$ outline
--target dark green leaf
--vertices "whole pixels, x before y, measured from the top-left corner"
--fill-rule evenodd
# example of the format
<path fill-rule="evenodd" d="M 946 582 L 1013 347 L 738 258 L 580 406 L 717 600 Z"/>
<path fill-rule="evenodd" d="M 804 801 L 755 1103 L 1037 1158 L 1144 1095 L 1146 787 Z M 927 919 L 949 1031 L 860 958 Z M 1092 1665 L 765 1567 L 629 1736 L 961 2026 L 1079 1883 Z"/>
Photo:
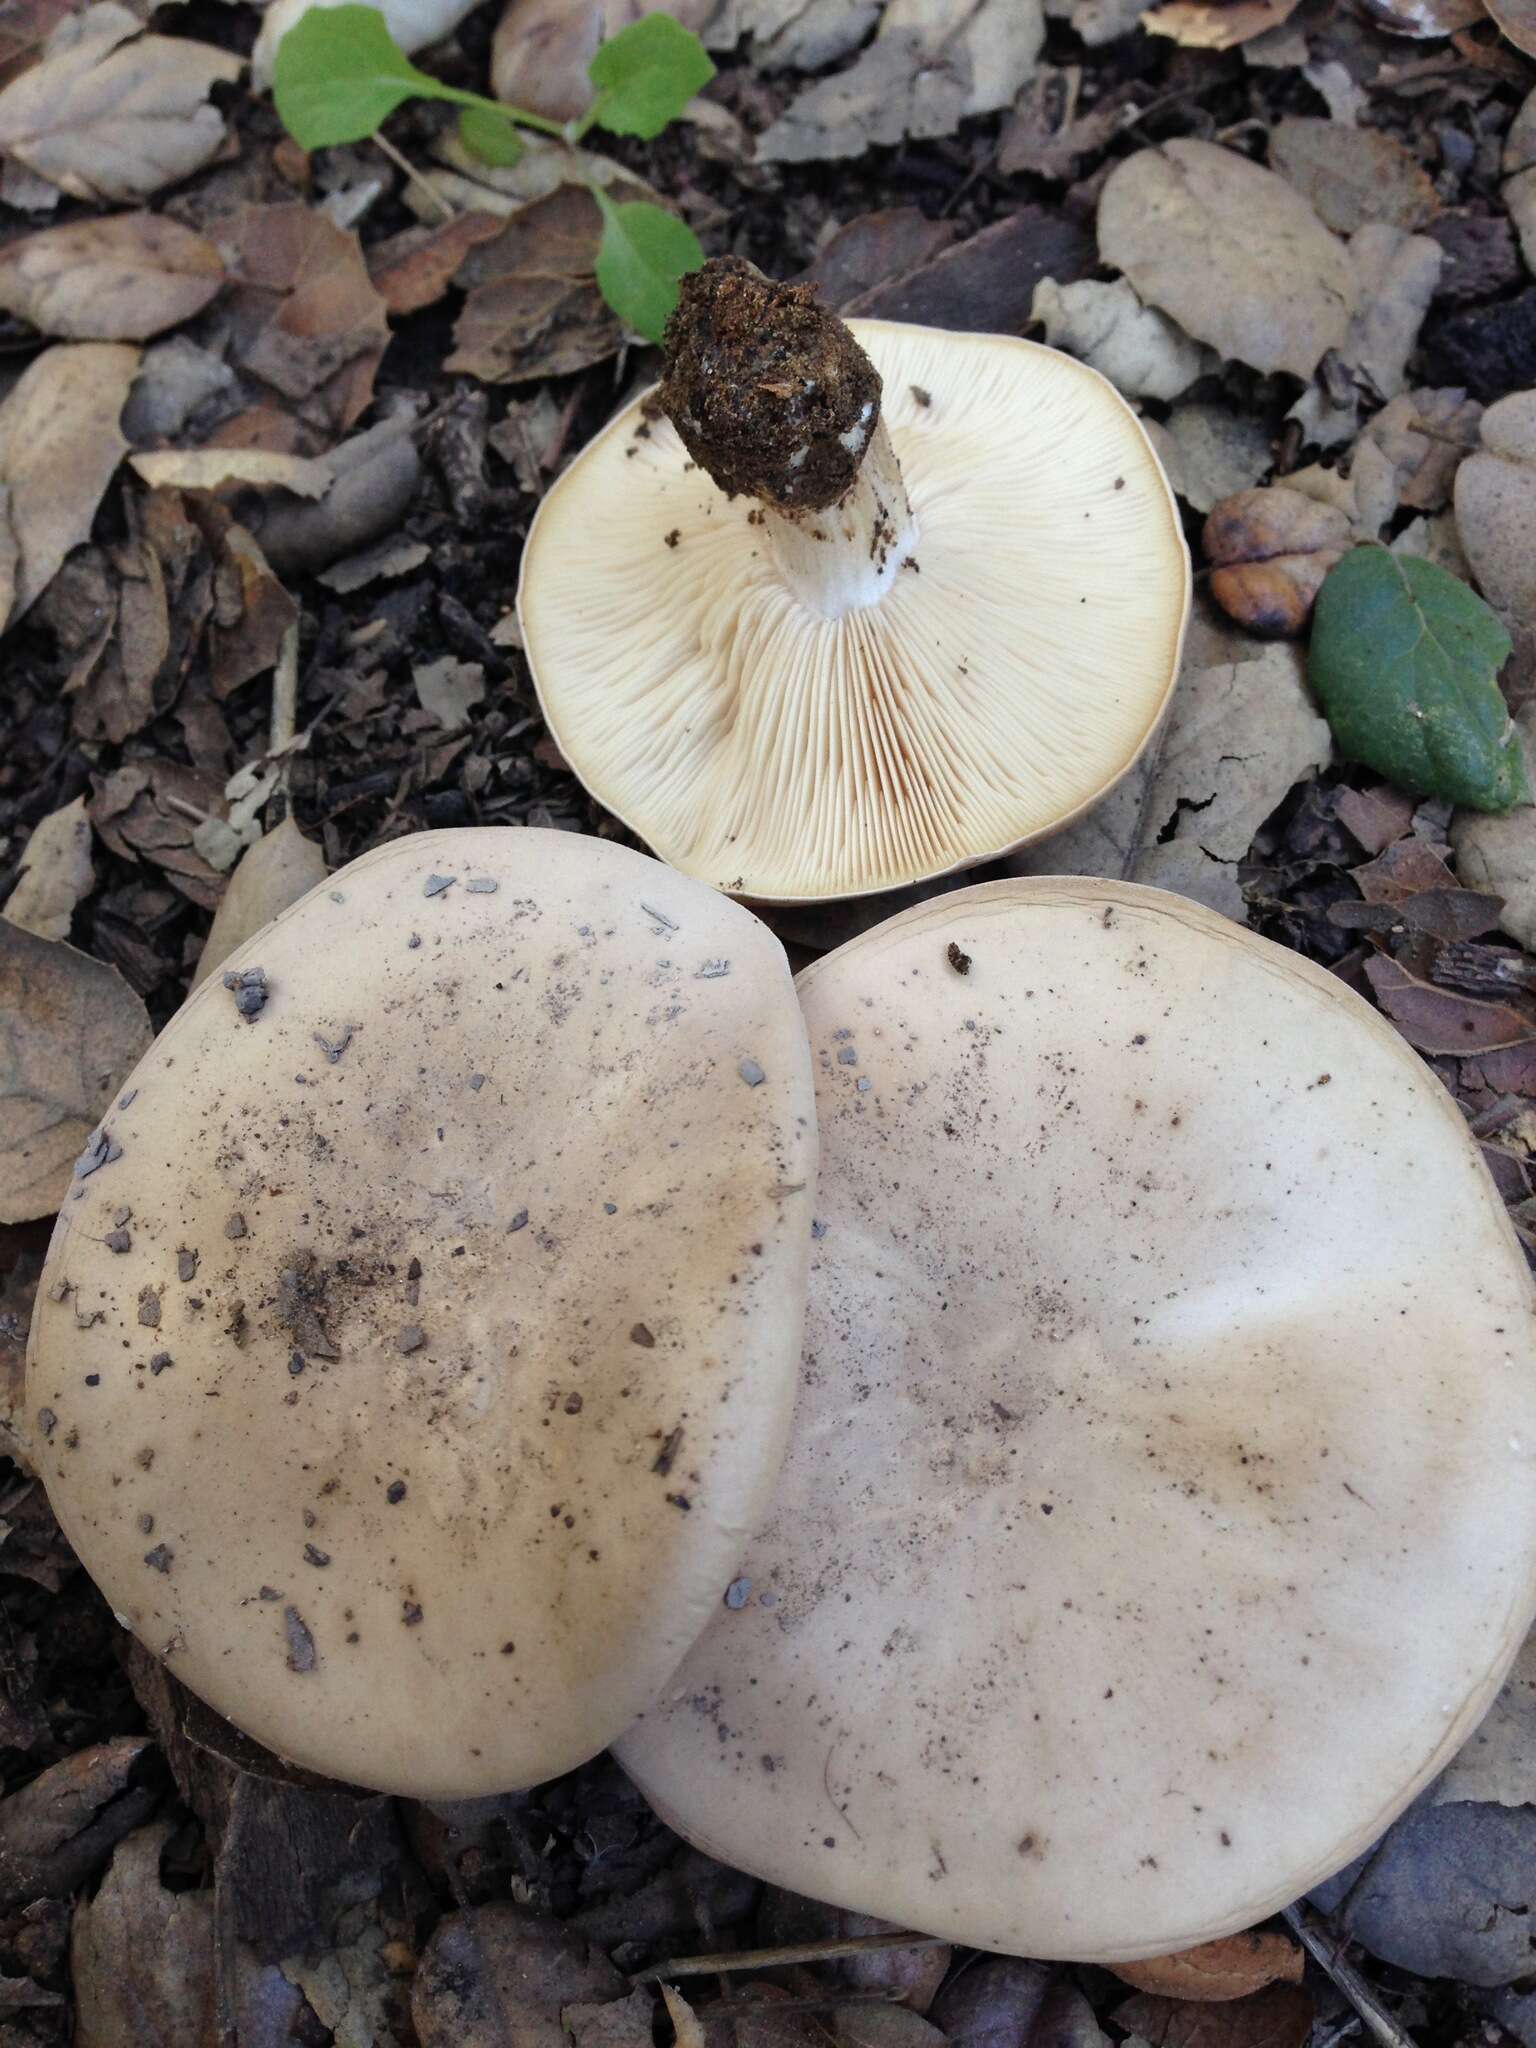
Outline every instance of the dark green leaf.
<path fill-rule="evenodd" d="M 472 106 L 464 109 L 459 118 L 459 137 L 465 149 L 481 162 L 498 167 L 509 167 L 518 161 L 524 147 L 516 128 L 508 118 L 488 107 Z"/>
<path fill-rule="evenodd" d="M 666 321 L 678 302 L 677 279 L 703 265 L 703 252 L 693 233 L 677 216 L 644 201 L 616 204 L 597 186 L 590 187 L 603 215 L 603 233 L 596 262 L 596 278 L 603 297 L 627 327 L 652 342 L 660 342 Z"/>
<path fill-rule="evenodd" d="M 697 37 L 665 13 L 648 14 L 600 45 L 588 68 L 588 75 L 600 96 L 590 118 L 613 133 L 653 139 L 715 74 L 715 67 Z"/>
<path fill-rule="evenodd" d="M 347 4 L 312 8 L 281 38 L 274 63 L 273 85 L 276 110 L 289 134 L 307 150 L 359 141 L 371 136 L 394 109 L 411 96 L 439 96 L 439 84 L 411 64 L 392 39 L 381 12 L 374 6 Z"/>
<path fill-rule="evenodd" d="M 1415 794 L 1443 797 L 1478 810 L 1499 811 L 1530 798 L 1519 744 L 1495 679 L 1512 643 L 1495 614 L 1466 584 L 1425 559 L 1393 555 L 1381 546 L 1359 546 L 1344 556 L 1324 580 L 1314 614 L 1308 676 L 1342 751 Z"/>

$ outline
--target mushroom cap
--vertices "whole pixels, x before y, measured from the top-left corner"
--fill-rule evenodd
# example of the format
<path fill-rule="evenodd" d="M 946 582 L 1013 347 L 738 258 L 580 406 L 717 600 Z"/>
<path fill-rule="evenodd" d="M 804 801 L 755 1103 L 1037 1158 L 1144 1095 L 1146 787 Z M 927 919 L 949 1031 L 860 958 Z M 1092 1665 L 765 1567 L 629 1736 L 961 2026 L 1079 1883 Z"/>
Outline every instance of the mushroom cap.
<path fill-rule="evenodd" d="M 822 1157 L 801 1396 L 771 1516 L 743 1555 L 744 1605 L 720 1614 L 617 1754 L 663 1817 L 704 1849 L 794 1890 L 986 1949 L 1115 1961 L 1182 1948 L 1250 1925 L 1355 1857 L 1445 1763 L 1492 1700 L 1536 1608 L 1536 1347 L 1526 1263 L 1452 1097 L 1384 1022 L 1333 976 L 1185 900 L 1146 888 L 1044 878 L 968 889 L 905 913 L 811 966 L 799 981 L 817 1072 Z"/>
<path fill-rule="evenodd" d="M 754 500 L 726 498 L 696 466 L 649 393 L 622 410 L 547 493 L 525 546 L 518 603 L 525 643 L 545 717 L 563 753 L 591 792 L 671 864 L 730 893 L 778 903 L 862 895 L 961 870 L 1056 830 L 1100 799 L 1130 767 L 1159 721 L 1175 680 L 1189 599 L 1189 563 L 1173 496 L 1142 426 L 1108 381 L 1067 355 L 1018 339 L 856 319 L 847 324 L 884 379 L 883 412 L 919 529 L 911 566 L 898 571 L 878 604 L 826 619 L 798 603 L 780 577 Z"/>
<path fill-rule="evenodd" d="M 67 1536 L 123 1621 L 210 1705 L 282 1755 L 329 1775 L 415 1796 L 470 1796 L 547 1779 L 601 1749 L 659 1690 L 714 1608 L 772 1484 L 788 1425 L 798 1367 L 815 1159 L 814 1098 L 803 1026 L 782 948 L 752 915 L 632 850 L 556 831 L 482 829 L 421 834 L 378 848 L 335 875 L 230 956 L 225 974 L 264 969 L 267 1000 L 247 1024 L 222 976 L 211 977 L 172 1020 L 113 1106 L 59 1219 L 40 1288 L 27 1377 L 33 1457 Z"/>

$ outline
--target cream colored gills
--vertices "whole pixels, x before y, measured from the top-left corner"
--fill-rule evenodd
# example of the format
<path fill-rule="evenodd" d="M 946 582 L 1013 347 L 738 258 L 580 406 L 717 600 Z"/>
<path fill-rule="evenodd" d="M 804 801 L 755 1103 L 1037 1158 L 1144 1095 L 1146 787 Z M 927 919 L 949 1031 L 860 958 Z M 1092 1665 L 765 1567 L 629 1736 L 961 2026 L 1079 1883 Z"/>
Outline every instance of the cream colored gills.
<path fill-rule="evenodd" d="M 1358 1854 L 1451 1755 L 1489 1704 L 1536 1608 L 1536 1353 L 1526 1264 L 1452 1099 L 1389 1027 L 1334 978 L 1178 897 L 1105 883 L 1040 880 L 965 890 L 896 918 L 807 969 L 800 984 L 817 1070 L 822 1173 L 800 1404 L 772 1515 L 741 1563 L 751 1597 L 719 1617 L 618 1754 L 658 1809 L 691 1840 L 795 1890 L 990 1949 L 1101 1961 L 1167 1951 L 1252 1924 Z"/>
<path fill-rule="evenodd" d="M 1188 561 L 1171 493 L 1139 421 L 1107 382 L 1069 357 L 1016 339 L 855 320 L 847 323 L 883 378 L 882 431 L 851 502 L 824 515 L 820 531 L 858 530 L 846 546 L 830 545 L 747 497 L 727 498 L 694 463 L 649 393 L 624 409 L 545 497 L 525 550 L 518 608 L 542 707 L 565 755 L 590 790 L 670 863 L 731 893 L 764 900 L 810 900 L 871 893 L 976 864 L 1055 830 L 1109 791 L 1155 730 L 1174 682 L 1188 601 Z M 866 501 L 897 505 L 903 485 L 911 508 L 896 545 L 870 550 Z M 889 448 L 895 470 L 871 496 L 868 473 Z"/>
<path fill-rule="evenodd" d="M 210 979 L 169 1024 L 109 1113 L 60 1216 L 38 1298 L 26 1397 L 34 1460 L 69 1539 L 125 1624 L 211 1705 L 281 1754 L 341 1779 L 422 1797 L 484 1794 L 548 1778 L 601 1749 L 654 1696 L 718 1603 L 775 1474 L 794 1398 L 817 1142 L 805 1032 L 781 947 L 753 916 L 647 858 L 592 837 L 506 829 L 421 834 L 374 850 L 308 895 L 226 963 L 245 986 Z"/>

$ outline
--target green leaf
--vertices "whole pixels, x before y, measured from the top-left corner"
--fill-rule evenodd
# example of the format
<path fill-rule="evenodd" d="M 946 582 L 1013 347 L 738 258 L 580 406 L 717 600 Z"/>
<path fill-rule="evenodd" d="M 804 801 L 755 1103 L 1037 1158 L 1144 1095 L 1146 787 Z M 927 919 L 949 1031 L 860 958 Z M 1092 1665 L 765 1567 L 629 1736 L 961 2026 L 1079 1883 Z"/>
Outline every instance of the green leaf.
<path fill-rule="evenodd" d="M 1478 810 L 1497 811 L 1531 800 L 1520 747 L 1495 678 L 1512 645 L 1497 616 L 1467 585 L 1429 561 L 1370 545 L 1353 548 L 1329 573 L 1316 600 L 1308 676 L 1342 751 L 1414 794 L 1441 797 Z"/>
<path fill-rule="evenodd" d="M 509 119 L 488 107 L 470 106 L 461 113 L 458 126 L 459 138 L 465 149 L 481 162 L 497 167 L 510 167 L 519 160 L 523 149 L 521 138 Z"/>
<path fill-rule="evenodd" d="M 439 96 L 438 83 L 413 66 L 393 41 L 380 10 L 370 5 L 314 6 L 281 38 L 274 63 L 273 85 L 276 110 L 289 134 L 307 151 L 367 139 L 406 98 Z"/>
<path fill-rule="evenodd" d="M 600 45 L 589 65 L 587 74 L 601 96 L 587 117 L 612 132 L 652 140 L 715 74 L 715 68 L 698 38 L 666 13 L 649 13 Z"/>
<path fill-rule="evenodd" d="M 616 204 L 595 184 L 589 187 L 601 210 L 604 227 L 595 267 L 597 281 L 604 298 L 628 328 L 652 342 L 660 342 L 666 321 L 678 302 L 677 279 L 703 265 L 703 252 L 694 234 L 677 216 L 644 201 Z"/>

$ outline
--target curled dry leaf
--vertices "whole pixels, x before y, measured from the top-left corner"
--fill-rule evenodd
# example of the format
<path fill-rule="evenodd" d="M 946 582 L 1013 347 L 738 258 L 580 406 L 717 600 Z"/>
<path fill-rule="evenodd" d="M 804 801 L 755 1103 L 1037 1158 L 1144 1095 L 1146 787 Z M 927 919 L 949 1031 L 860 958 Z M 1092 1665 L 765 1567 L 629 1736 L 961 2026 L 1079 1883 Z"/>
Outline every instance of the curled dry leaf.
<path fill-rule="evenodd" d="M 82 796 L 68 805 L 47 815 L 33 830 L 22 853 L 20 879 L 3 906 L 3 916 L 13 924 L 46 940 L 67 938 L 75 909 L 95 884 L 91 858 L 92 832 Z"/>
<path fill-rule="evenodd" d="M 216 249 L 203 237 L 167 217 L 145 212 L 83 220 L 43 231 L 11 245 L 0 255 L 0 309 L 23 319 L 43 333 L 68 340 L 140 341 L 198 314 L 221 290 L 225 275 Z"/>
<path fill-rule="evenodd" d="M 50 583 L 70 549 L 88 537 L 96 509 L 126 447 L 118 422 L 140 357 L 136 348 L 102 342 L 54 346 L 35 358 L 0 406 L 0 624 L 20 616 Z"/>
<path fill-rule="evenodd" d="M 1285 25 L 1301 0 L 1214 0 L 1170 0 L 1139 17 L 1147 33 L 1170 37 L 1183 47 L 1221 51 L 1236 48 Z"/>
<path fill-rule="evenodd" d="M 1345 248 L 1326 228 L 1306 200 L 1282 179 L 1232 151 L 1202 141 L 1184 140 L 1136 153 L 1117 165 L 1104 186 L 1098 213 L 1099 248 L 1104 260 L 1126 274 L 1143 301 L 1164 310 L 1191 336 L 1257 369 L 1310 377 L 1327 349 L 1343 346 L 1357 302 L 1358 285 Z"/>
<path fill-rule="evenodd" d="M 1324 363 L 1319 378 L 1292 407 L 1289 416 L 1302 422 L 1308 440 L 1327 448 L 1353 439 L 1361 396 L 1388 399 L 1405 390 L 1407 365 L 1444 264 L 1444 252 L 1432 238 L 1373 223 L 1360 228 L 1350 239 L 1347 255 L 1356 280 L 1356 308 L 1342 347 Z"/>
<path fill-rule="evenodd" d="M 509 1905 L 494 1904 L 447 1914 L 425 1946 L 412 1989 L 412 2016 L 422 2048 L 560 2048 L 566 2048 L 559 2013 L 569 2005 L 622 1999 L 627 1988 L 610 1963 L 578 1935 L 557 1922 L 533 1920 Z"/>
<path fill-rule="evenodd" d="M 213 920 L 192 983 L 194 988 L 250 937 L 327 877 L 327 868 L 322 850 L 304 836 L 291 815 L 246 850 L 231 876 Z"/>
<path fill-rule="evenodd" d="M 1280 120 L 1270 137 L 1271 166 L 1308 199 L 1325 225 L 1347 235 L 1371 220 L 1406 229 L 1422 227 L 1441 210 L 1432 180 L 1404 146 L 1386 133 L 1329 120 L 1299 117 Z"/>
<path fill-rule="evenodd" d="M 328 458 L 336 478 L 324 497 L 313 503 L 274 501 L 265 506 L 259 529 L 260 544 L 267 560 L 278 575 L 318 570 L 356 552 L 395 528 L 409 507 L 421 476 L 421 464 L 409 420 L 387 419 L 337 446 Z"/>
<path fill-rule="evenodd" d="M 225 146 L 224 119 L 207 100 L 212 85 L 239 77 L 241 61 L 229 53 L 192 40 L 138 34 L 140 23 L 128 10 L 108 0 L 64 21 L 52 36 L 44 59 L 0 90 L 0 151 L 73 197 L 127 203 L 142 199 L 202 168 Z"/>
<path fill-rule="evenodd" d="M 620 324 L 597 288 L 595 268 L 603 221 L 592 195 L 576 185 L 565 185 L 522 209 L 494 240 L 470 251 L 456 279 L 469 293 L 454 329 L 454 351 L 444 367 L 451 373 L 469 374 L 491 383 L 515 382 L 575 372 L 616 353 L 621 337 Z"/>
<path fill-rule="evenodd" d="M 1239 492 L 1215 505 L 1206 522 L 1202 543 L 1212 567 L 1210 592 L 1227 613 L 1248 630 L 1264 637 L 1292 637 L 1304 631 L 1325 575 L 1353 541 L 1349 521 L 1342 513 L 1281 485 Z"/>
<path fill-rule="evenodd" d="M 1375 529 L 1401 505 L 1417 511 L 1437 511 L 1447 503 L 1461 462 L 1476 448 L 1483 408 L 1460 389 L 1424 389 L 1398 395 L 1367 425 L 1356 448 L 1353 467 L 1357 472 L 1366 448 L 1377 450 L 1390 472 L 1390 499 Z"/>
<path fill-rule="evenodd" d="M 301 498 L 321 498 L 336 479 L 331 457 L 307 457 L 255 448 L 211 447 L 191 450 L 167 449 L 132 455 L 128 463 L 150 488 L 216 491 L 229 484 L 281 488 Z"/>
<path fill-rule="evenodd" d="M 370 280 L 356 233 L 338 227 L 323 213 L 296 202 L 245 208 L 236 219 L 231 236 L 233 282 L 228 300 L 235 363 L 298 408 L 314 426 L 328 432 L 343 432 L 353 424 L 372 398 L 374 378 L 389 337 L 385 304 Z"/>
<path fill-rule="evenodd" d="M 1142 1992 L 1200 2002 L 1223 2002 L 1246 1997 L 1272 1983 L 1301 1983 L 1305 1959 L 1301 1947 L 1282 1932 L 1252 1930 L 1200 1945 L 1193 1949 L 1113 1966 L 1116 1975 Z"/>
<path fill-rule="evenodd" d="M 1142 304 L 1125 278 L 1106 283 L 1088 279 L 1063 286 L 1048 277 L 1037 284 L 1031 310 L 1032 318 L 1044 325 L 1047 343 L 1074 356 L 1100 372 L 1126 396 L 1167 400 L 1178 396 L 1214 365 L 1214 359 L 1164 314 Z"/>
<path fill-rule="evenodd" d="M 1386 955 L 1376 955 L 1367 960 L 1364 968 L 1379 1004 L 1407 1040 L 1423 1053 L 1460 1055 L 1481 1053 L 1528 1042 L 1536 1037 L 1536 1012 L 1513 1001 L 1501 1002 L 1470 997 L 1416 978 L 1401 962 Z"/>
<path fill-rule="evenodd" d="M 1040 65 L 1016 100 L 999 133 L 997 168 L 1005 178 L 1023 170 L 1064 182 L 1072 176 L 1080 158 L 1103 149 L 1136 114 L 1123 91 L 1110 91 L 1085 114 L 1076 112 L 1082 67 Z"/>
<path fill-rule="evenodd" d="M 1489 407 L 1482 417 L 1479 448 L 1457 469 L 1454 488 L 1456 523 L 1462 546 L 1485 596 L 1506 621 L 1517 644 L 1536 642 L 1536 390 L 1514 393 Z"/>
<path fill-rule="evenodd" d="M 98 834 L 112 852 L 129 861 L 144 859 L 159 867 L 190 900 L 211 911 L 222 893 L 223 879 L 194 849 L 194 831 L 201 817 L 224 814 L 221 790 L 175 762 L 159 758 L 125 763 L 101 780 L 88 808 Z"/>
<path fill-rule="evenodd" d="M 433 304 L 444 294 L 470 249 L 495 238 L 502 228 L 502 218 L 484 209 L 473 209 L 434 227 L 408 229 L 366 252 L 370 276 L 390 315 L 402 316 Z"/>
<path fill-rule="evenodd" d="M 153 1788 L 136 1783 L 138 1762 L 152 1744 L 145 1736 L 122 1736 L 82 1749 L 51 1767 L 0 1802 L 0 1905 L 7 1909 L 41 1898 L 67 1898 L 104 1864 L 114 1845 L 146 1820 L 158 1801 Z M 72 1301 L 51 1305 L 57 1314 L 76 1314 Z"/>
<path fill-rule="evenodd" d="M 94 1899 L 78 1904 L 71 1928 L 71 1974 L 76 2003 L 75 2048 L 116 2048 L 125 2041 L 192 2042 L 215 2037 L 215 1993 L 212 1893 L 168 1891 L 160 1881 L 160 1857 L 175 1828 L 163 1820 L 136 1831 L 117 1846 L 109 1871 Z"/>
<path fill-rule="evenodd" d="M 959 8 L 950 0 L 887 0 L 875 39 L 848 68 L 812 84 L 758 140 L 760 161 L 788 162 L 852 157 L 875 145 L 953 134 L 963 119 L 1009 106 L 1033 69 L 1045 36 L 1042 0 L 974 0 Z"/>

